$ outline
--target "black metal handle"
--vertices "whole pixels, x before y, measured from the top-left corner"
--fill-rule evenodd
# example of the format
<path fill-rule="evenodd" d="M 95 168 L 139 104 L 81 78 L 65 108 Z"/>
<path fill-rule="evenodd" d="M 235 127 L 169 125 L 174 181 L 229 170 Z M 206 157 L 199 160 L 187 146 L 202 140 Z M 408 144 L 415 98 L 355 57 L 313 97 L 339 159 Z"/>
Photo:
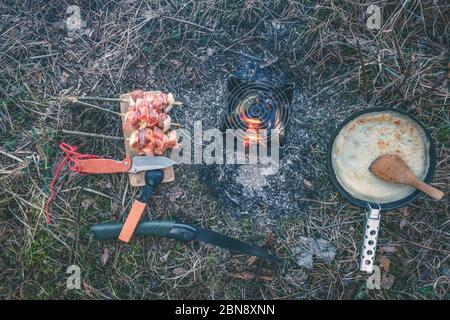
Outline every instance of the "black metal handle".
<path fill-rule="evenodd" d="M 146 172 L 145 174 L 145 178 L 146 184 L 141 195 L 138 199 L 140 201 L 144 203 L 148 202 L 153 192 L 154 187 L 158 186 L 162 181 L 164 176 L 164 172 L 160 169 L 156 169 L 158 170 L 151 170 Z"/>

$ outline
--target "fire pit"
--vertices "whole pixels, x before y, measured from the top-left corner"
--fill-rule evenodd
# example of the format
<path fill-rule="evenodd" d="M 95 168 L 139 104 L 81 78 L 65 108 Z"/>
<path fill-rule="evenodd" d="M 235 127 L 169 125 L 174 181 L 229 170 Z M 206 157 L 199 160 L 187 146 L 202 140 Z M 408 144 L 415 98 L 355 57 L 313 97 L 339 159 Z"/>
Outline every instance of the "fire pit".
<path fill-rule="evenodd" d="M 257 145 L 259 159 L 264 158 L 260 151 L 265 144 L 258 140 L 251 144 L 243 133 L 249 133 L 249 129 L 267 130 L 269 137 L 278 132 L 282 143 L 279 149 L 279 159 L 278 166 L 269 165 L 262 163 L 232 164 L 228 162 L 208 164 L 204 162 L 198 163 L 194 166 L 200 180 L 205 183 L 224 211 L 233 216 L 247 217 L 264 225 L 283 217 L 305 215 L 310 201 L 318 201 L 320 197 L 321 172 L 324 161 L 320 156 L 325 154 L 326 146 L 337 123 L 352 111 L 352 106 L 360 106 L 359 101 L 335 98 L 331 89 L 323 95 L 311 98 L 312 94 L 305 88 L 293 87 L 288 78 L 274 65 L 267 68 L 261 68 L 258 63 L 240 58 L 229 61 L 233 68 L 229 70 L 218 69 L 199 90 L 188 87 L 179 87 L 174 89 L 187 106 L 175 110 L 177 122 L 182 122 L 193 138 L 196 124 L 201 120 L 203 130 L 216 129 L 223 132 L 229 129 L 239 129 L 234 132 L 235 155 L 243 151 L 236 148 L 243 146 L 247 150 Z M 211 140 L 204 139 L 204 147 L 211 145 Z M 224 140 L 228 139 L 229 134 L 224 134 Z M 271 143 L 270 139 L 261 141 Z M 280 98 L 279 91 L 284 92 Z M 258 125 L 253 127 L 253 121 Z"/>
<path fill-rule="evenodd" d="M 280 71 L 274 68 L 261 68 L 257 65 L 247 62 L 232 75 L 227 78 L 226 89 L 223 93 L 224 99 L 223 110 L 220 120 L 219 127 L 222 132 L 232 130 L 236 139 L 235 146 L 244 145 L 244 152 L 248 155 L 249 149 L 256 146 L 258 159 L 257 163 L 238 164 L 204 165 L 200 167 L 200 178 L 208 184 L 210 189 L 215 193 L 226 211 L 232 214 L 258 216 L 263 215 L 270 219 L 282 215 L 297 214 L 304 209 L 304 203 L 298 202 L 295 198 L 300 195 L 306 197 L 312 191 L 306 187 L 303 181 L 310 180 L 303 173 L 301 167 L 302 158 L 287 152 L 290 142 L 288 138 L 289 118 L 292 111 L 292 103 L 294 95 L 294 83 L 289 82 Z M 272 146 L 277 138 L 276 147 L 280 158 L 273 159 Z M 262 147 L 266 147 L 266 153 L 261 152 Z M 243 151 L 233 150 L 238 153 Z"/>
<path fill-rule="evenodd" d="M 294 84 L 290 83 L 279 85 L 274 84 L 267 81 L 245 80 L 232 75 L 228 78 L 227 85 L 226 111 L 220 128 L 223 133 L 228 129 L 232 129 L 236 132 L 237 138 L 246 145 L 254 143 L 264 143 L 265 137 L 268 143 L 274 135 L 278 135 L 281 147 L 285 142 L 285 136 L 291 104 L 293 97 Z M 263 131 L 267 134 L 263 137 L 259 134 Z"/>

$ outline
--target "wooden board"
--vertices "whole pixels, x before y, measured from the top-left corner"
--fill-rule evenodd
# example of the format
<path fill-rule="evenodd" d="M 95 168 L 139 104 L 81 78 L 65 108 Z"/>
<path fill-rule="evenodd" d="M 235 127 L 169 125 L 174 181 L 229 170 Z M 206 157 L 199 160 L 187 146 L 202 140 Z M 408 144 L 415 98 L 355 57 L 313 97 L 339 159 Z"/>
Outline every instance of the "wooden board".
<path fill-rule="evenodd" d="M 141 172 L 137 173 L 129 173 L 130 185 L 136 187 L 145 185 L 145 172 Z M 121 102 L 120 103 L 120 109 L 122 114 L 124 115 L 127 113 L 129 106 L 129 94 L 122 94 L 120 97 Z M 164 173 L 163 183 L 170 182 L 175 180 L 174 167 L 172 166 L 167 168 L 163 169 Z M 129 140 L 125 140 L 125 147 L 126 155 L 138 155 L 129 145 Z M 124 130 L 123 129 L 124 137 L 128 139 L 131 134 L 131 130 L 126 132 L 124 128 Z M 124 127 L 125 117 L 126 116 L 122 116 L 122 123 L 123 127 Z M 150 93 L 153 91 L 149 91 Z"/>

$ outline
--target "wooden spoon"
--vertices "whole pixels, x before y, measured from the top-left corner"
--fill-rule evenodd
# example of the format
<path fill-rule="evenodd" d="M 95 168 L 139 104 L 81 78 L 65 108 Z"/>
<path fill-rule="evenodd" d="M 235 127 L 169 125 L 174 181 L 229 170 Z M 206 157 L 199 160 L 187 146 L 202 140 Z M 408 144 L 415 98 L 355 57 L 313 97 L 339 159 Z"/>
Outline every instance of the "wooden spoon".
<path fill-rule="evenodd" d="M 443 192 L 425 183 L 416 177 L 403 159 L 396 155 L 382 155 L 373 161 L 370 167 L 370 171 L 379 177 L 385 180 L 398 183 L 406 184 L 414 187 L 418 189 L 432 197 L 437 200 L 441 200 L 444 195 Z"/>

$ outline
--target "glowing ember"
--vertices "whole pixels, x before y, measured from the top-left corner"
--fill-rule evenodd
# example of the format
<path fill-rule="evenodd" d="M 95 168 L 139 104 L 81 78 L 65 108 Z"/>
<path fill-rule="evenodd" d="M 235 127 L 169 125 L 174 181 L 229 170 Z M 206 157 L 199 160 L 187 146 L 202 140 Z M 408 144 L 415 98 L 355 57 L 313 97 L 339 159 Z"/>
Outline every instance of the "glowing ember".
<path fill-rule="evenodd" d="M 261 142 L 262 141 L 262 137 L 259 132 L 259 128 L 261 128 L 264 124 L 262 120 L 261 119 L 248 117 L 245 113 L 241 113 L 241 119 L 242 119 L 246 126 L 245 135 L 245 137 L 243 141 L 244 146 L 247 147 L 251 144 L 254 143 L 256 144 Z"/>

